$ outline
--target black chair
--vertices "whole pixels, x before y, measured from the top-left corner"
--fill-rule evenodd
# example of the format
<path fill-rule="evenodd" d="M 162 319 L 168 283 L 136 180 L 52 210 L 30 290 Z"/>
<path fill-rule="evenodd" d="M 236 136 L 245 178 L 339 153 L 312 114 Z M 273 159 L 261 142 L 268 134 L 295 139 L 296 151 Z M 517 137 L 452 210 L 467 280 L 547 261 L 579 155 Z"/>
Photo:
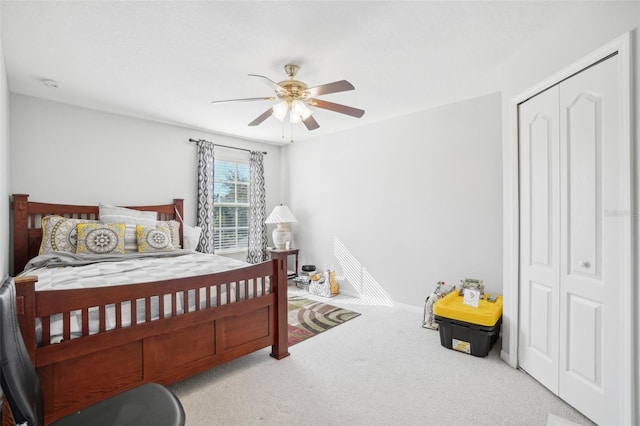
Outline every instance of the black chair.
<path fill-rule="evenodd" d="M 43 405 L 43 398 L 37 374 L 26 349 L 17 321 L 15 284 L 11 278 L 6 278 L 0 288 L 0 366 L 1 386 L 16 424 L 26 424 L 30 426 L 44 426 Z M 148 383 L 124 392 L 90 406 L 53 423 L 56 426 L 104 426 L 145 425 L 154 426 L 185 425 L 185 415 L 182 405 L 175 395 L 163 386 L 153 383 Z"/>

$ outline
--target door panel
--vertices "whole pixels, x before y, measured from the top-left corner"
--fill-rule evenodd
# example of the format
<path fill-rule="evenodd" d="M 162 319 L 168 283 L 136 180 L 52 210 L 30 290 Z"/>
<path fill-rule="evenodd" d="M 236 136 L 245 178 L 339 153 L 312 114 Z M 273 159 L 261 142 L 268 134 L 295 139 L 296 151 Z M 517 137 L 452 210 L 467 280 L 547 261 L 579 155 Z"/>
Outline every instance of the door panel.
<path fill-rule="evenodd" d="M 550 215 L 552 202 L 551 198 L 553 178 L 550 161 L 550 157 L 553 147 L 550 133 L 553 127 L 552 119 L 548 115 L 537 114 L 529 125 L 529 133 L 530 193 L 529 202 L 531 222 L 530 227 L 530 264 L 543 268 L 552 268 L 551 259 L 551 220 Z"/>
<path fill-rule="evenodd" d="M 568 229 L 569 235 L 567 240 L 569 253 L 568 273 L 598 276 L 600 265 L 602 219 L 601 210 L 602 174 L 601 153 L 602 135 L 600 131 L 602 124 L 602 98 L 599 94 L 589 93 L 581 93 L 573 103 L 566 108 L 566 151 L 568 195 L 567 205 Z"/>
<path fill-rule="evenodd" d="M 559 163 L 558 106 L 559 92 L 557 87 L 552 87 L 519 107 L 520 126 L 519 130 L 520 146 L 520 241 L 520 294 L 519 365 L 556 394 L 558 390 L 558 355 L 559 251 Z"/>
<path fill-rule="evenodd" d="M 574 375 L 576 379 L 581 379 L 601 390 L 601 370 L 603 355 L 600 339 L 602 335 L 602 305 L 575 295 L 568 295 L 568 331 L 567 360 L 566 369 L 568 373 Z M 581 331 L 586 329 L 593 332 L 587 333 Z"/>
<path fill-rule="evenodd" d="M 614 56 L 581 72 L 560 84 L 561 226 L 561 231 L 560 321 L 559 395 L 598 424 L 620 424 L 620 405 L 622 374 L 620 367 L 625 346 L 621 339 L 620 325 L 623 320 L 620 307 L 623 240 L 629 237 L 624 235 L 621 221 L 604 213 L 621 209 L 620 172 L 621 168 L 620 95 L 619 58 Z"/>
<path fill-rule="evenodd" d="M 558 334 L 552 332 L 551 328 L 556 326 L 549 321 L 545 321 L 535 320 L 538 318 L 551 318 L 554 309 L 552 305 L 553 297 L 553 288 L 541 283 L 531 282 L 529 286 L 530 291 L 529 302 L 529 310 L 532 314 L 529 320 L 530 324 L 529 328 L 530 332 L 528 350 L 533 350 L 538 352 L 538 356 L 543 357 L 547 362 L 552 363 L 558 361 L 552 359 L 550 355 L 551 348 L 554 344 L 551 339 Z"/>

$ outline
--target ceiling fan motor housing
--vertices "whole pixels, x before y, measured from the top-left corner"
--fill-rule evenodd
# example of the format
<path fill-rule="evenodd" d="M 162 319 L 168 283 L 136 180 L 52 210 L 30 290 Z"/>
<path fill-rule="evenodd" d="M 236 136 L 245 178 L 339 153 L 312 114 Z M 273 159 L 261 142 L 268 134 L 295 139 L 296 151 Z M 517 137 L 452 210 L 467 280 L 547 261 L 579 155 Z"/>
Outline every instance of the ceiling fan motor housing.
<path fill-rule="evenodd" d="M 284 66 L 285 71 L 289 78 L 290 79 L 282 81 L 276 84 L 284 89 L 284 92 L 278 92 L 277 94 L 279 99 L 283 100 L 289 103 L 289 104 L 295 100 L 304 100 L 310 97 L 310 95 L 304 91 L 309 87 L 304 82 L 294 79 L 299 69 L 299 66 L 294 64 L 288 64 Z"/>
<path fill-rule="evenodd" d="M 279 81 L 278 85 L 284 89 L 284 92 L 278 93 L 278 97 L 283 100 L 287 101 L 300 100 L 304 99 L 308 97 L 308 92 L 305 97 L 305 91 L 308 87 L 305 83 L 294 79 Z"/>

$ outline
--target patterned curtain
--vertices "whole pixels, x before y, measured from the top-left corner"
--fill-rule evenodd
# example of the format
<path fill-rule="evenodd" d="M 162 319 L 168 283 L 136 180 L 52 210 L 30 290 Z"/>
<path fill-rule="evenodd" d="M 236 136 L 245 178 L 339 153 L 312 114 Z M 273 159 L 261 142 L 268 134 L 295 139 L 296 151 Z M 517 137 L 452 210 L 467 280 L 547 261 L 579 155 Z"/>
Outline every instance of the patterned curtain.
<path fill-rule="evenodd" d="M 251 151 L 250 157 L 249 210 L 249 241 L 247 262 L 252 263 L 258 263 L 267 259 L 267 236 L 265 220 L 266 220 L 266 208 L 265 185 L 263 159 L 263 153 L 258 151 Z"/>
<path fill-rule="evenodd" d="M 202 230 L 197 250 L 204 253 L 214 253 L 214 225 L 213 221 L 214 215 L 213 197 L 214 185 L 214 145 L 210 142 L 202 140 L 197 141 L 197 151 L 198 163 L 197 167 L 198 179 L 197 208 L 197 224 Z"/>

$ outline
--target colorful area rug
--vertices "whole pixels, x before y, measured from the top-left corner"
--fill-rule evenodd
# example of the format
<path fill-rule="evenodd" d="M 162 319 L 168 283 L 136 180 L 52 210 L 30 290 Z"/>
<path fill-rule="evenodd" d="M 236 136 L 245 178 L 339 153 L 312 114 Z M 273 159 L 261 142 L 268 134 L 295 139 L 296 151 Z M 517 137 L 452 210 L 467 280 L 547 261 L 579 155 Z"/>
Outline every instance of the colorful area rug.
<path fill-rule="evenodd" d="M 290 296 L 288 299 L 288 342 L 289 346 L 293 345 L 325 331 L 360 315 L 359 313 L 313 300 L 308 299 L 301 296 Z"/>

